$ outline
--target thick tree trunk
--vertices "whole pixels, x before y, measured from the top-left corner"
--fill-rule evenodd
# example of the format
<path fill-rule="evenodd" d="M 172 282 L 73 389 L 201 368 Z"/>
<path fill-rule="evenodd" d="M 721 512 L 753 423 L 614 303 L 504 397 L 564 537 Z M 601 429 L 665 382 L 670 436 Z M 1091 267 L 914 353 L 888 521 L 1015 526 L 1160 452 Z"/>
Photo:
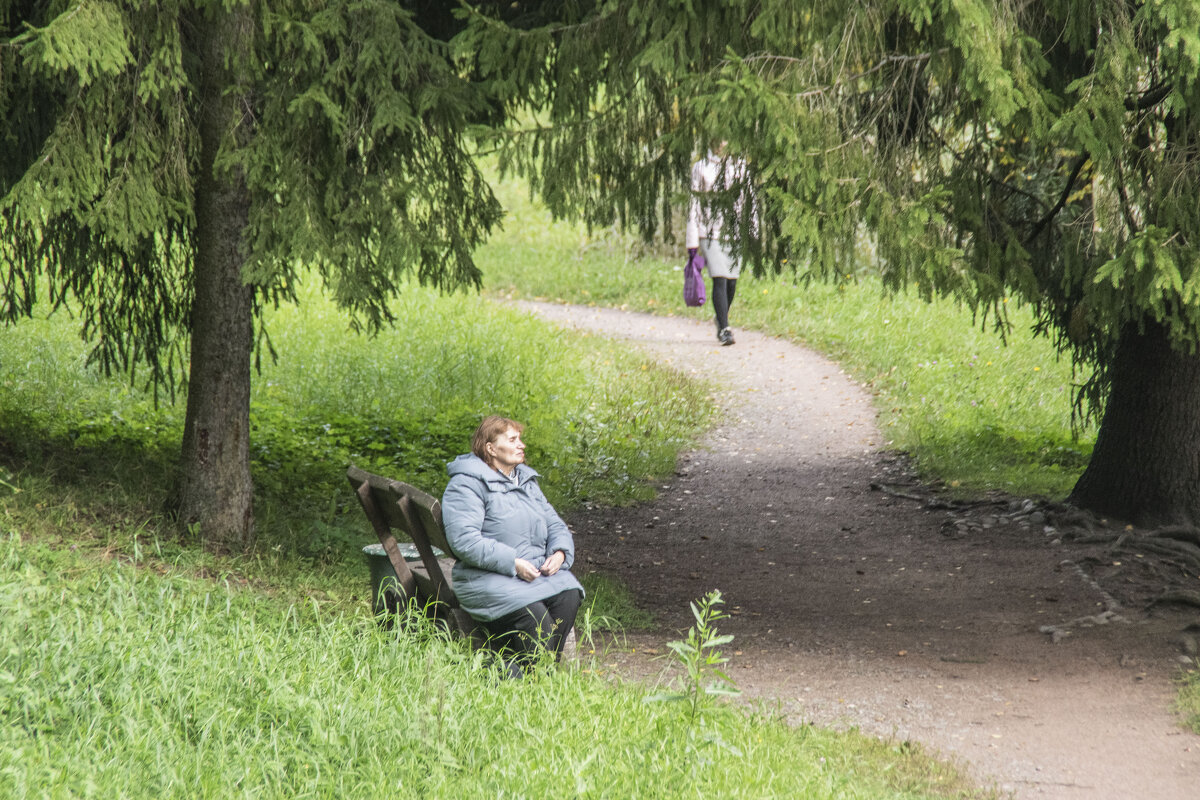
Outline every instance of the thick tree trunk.
<path fill-rule="evenodd" d="M 1090 463 L 1073 490 L 1069 503 L 1139 525 L 1200 524 L 1200 356 L 1183 354 L 1172 348 L 1162 327 L 1151 324 L 1143 334 L 1130 325 L 1122 333 L 1112 371 L 1112 389 Z"/>
<path fill-rule="evenodd" d="M 197 251 L 194 272 L 190 377 L 179 483 L 179 520 L 186 529 L 196 525 L 206 547 L 217 550 L 245 550 L 253 540 L 252 486 L 249 469 L 249 408 L 252 343 L 252 292 L 242 279 L 244 256 L 243 238 L 248 219 L 249 197 L 241 170 L 214 169 L 214 160 L 223 141 L 243 138 L 250 117 L 245 106 L 250 92 L 236 89 L 245 85 L 232 65 L 252 44 L 252 23 L 248 11 L 242 6 L 230 12 L 214 11 L 214 18 L 197 21 L 201 59 L 200 104 L 201 168 L 196 190 Z"/>

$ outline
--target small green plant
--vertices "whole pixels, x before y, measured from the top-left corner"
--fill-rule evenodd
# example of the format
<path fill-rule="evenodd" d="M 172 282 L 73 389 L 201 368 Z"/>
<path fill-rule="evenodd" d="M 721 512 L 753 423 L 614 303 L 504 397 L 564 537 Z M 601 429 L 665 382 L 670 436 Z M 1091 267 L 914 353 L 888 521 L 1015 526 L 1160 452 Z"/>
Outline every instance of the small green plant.
<path fill-rule="evenodd" d="M 592 630 L 619 634 L 629 631 L 652 629 L 654 622 L 653 615 L 638 606 L 634 597 L 626 585 L 612 576 L 590 571 L 581 575 L 580 579 L 586 591 L 586 596 L 580 617 L 587 615 L 591 622 Z"/>
<path fill-rule="evenodd" d="M 577 647 L 594 653 L 597 645 L 596 639 L 599 626 L 603 625 L 607 626 L 613 624 L 609 618 L 594 613 L 593 607 L 588 606 L 583 609 L 576 621 Z"/>
<path fill-rule="evenodd" d="M 734 636 L 718 634 L 714 623 L 729 616 L 720 607 L 724 602 L 719 590 L 714 589 L 698 602 L 691 602 L 690 606 L 696 623 L 689 631 L 686 639 L 668 642 L 668 646 L 686 673 L 680 691 L 655 694 L 648 697 L 648 702 L 674 701 L 687 703 L 689 707 L 689 723 L 694 724 L 705 706 L 716 697 L 739 695 L 740 691 L 734 682 L 721 668 L 729 659 L 717 648 L 732 641 Z"/>

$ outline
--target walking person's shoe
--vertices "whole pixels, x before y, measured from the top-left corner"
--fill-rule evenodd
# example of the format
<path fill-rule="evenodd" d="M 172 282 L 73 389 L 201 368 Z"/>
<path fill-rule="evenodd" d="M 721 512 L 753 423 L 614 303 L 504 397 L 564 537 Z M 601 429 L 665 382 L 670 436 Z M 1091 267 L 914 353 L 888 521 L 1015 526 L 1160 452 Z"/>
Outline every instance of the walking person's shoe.
<path fill-rule="evenodd" d="M 735 342 L 731 329 L 729 327 L 725 327 L 718 333 L 718 338 L 722 346 L 726 346 L 733 345 Z"/>

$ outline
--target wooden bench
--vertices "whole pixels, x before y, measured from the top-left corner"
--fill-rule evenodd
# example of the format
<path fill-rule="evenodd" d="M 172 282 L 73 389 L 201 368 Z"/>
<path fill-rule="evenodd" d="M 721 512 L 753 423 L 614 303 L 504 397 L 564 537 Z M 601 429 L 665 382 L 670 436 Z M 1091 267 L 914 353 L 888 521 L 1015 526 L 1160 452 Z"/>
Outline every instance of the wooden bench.
<path fill-rule="evenodd" d="M 379 476 L 351 466 L 346 475 L 396 574 L 396 587 L 381 586 L 381 592 L 395 592 L 395 602 L 388 605 L 404 605 L 410 599 L 448 627 L 451 632 L 469 639 L 473 646 L 482 646 L 485 640 L 485 632 L 460 606 L 453 589 L 449 570 L 454 560 L 443 529 L 440 502 L 432 496 L 408 484 Z M 414 545 L 420 556 L 420 565 L 410 565 L 401 552 L 394 531 L 400 531 Z M 445 555 L 440 560 L 435 548 Z M 372 598 L 374 604 L 380 598 Z"/>

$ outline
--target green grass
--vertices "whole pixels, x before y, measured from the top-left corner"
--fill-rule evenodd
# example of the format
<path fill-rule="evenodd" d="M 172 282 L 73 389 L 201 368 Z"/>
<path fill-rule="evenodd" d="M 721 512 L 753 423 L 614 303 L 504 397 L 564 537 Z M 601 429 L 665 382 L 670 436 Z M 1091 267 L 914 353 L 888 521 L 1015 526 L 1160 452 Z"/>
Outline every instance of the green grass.
<path fill-rule="evenodd" d="M 1193 665 L 1182 672 L 1179 681 L 1180 689 L 1176 699 L 1176 708 L 1185 726 L 1195 733 L 1200 735 L 1200 659 L 1193 659 Z"/>
<path fill-rule="evenodd" d="M 470 435 L 482 414 L 503 413 L 527 423 L 530 462 L 541 472 L 551 500 L 568 508 L 584 501 L 627 503 L 650 496 L 647 479 L 673 469 L 677 450 L 691 442 L 697 423 L 704 425 L 709 387 L 661 368 L 636 353 L 607 349 L 600 340 L 570 335 L 524 312 L 469 294 L 444 295 L 412 286 L 396 304 L 401 327 L 372 338 L 348 332 L 346 318 L 310 287 L 305 288 L 302 308 L 285 307 L 272 313 L 267 322 L 280 360 L 255 377 L 252 399 L 252 460 L 260 524 L 267 546 L 292 546 L 312 533 L 293 529 L 297 520 L 319 519 L 331 525 L 351 503 L 343 472 L 349 462 L 401 478 L 439 495 L 446 481 L 445 463 L 468 448 Z M 66 482 L 90 483 L 98 472 L 120 475 L 142 494 L 165 488 L 182 430 L 183 405 L 155 407 L 150 396 L 130 388 L 122 378 L 103 379 L 85 366 L 86 350 L 64 314 L 11 327 L 0 344 L 0 439 L 12 465 Z"/>
<path fill-rule="evenodd" d="M 0 796 L 96 798 L 375 798 L 389 795 L 440 798 L 481 797 L 703 798 L 708 797 L 900 798 L 972 796 L 953 772 L 910 745 L 806 727 L 793 729 L 767 711 L 745 712 L 714 702 L 695 723 L 681 704 L 646 702 L 647 689 L 614 683 L 598 661 L 585 662 L 519 682 L 502 682 L 471 653 L 421 626 L 385 630 L 360 609 L 350 614 L 282 587 L 267 592 L 235 582 L 206 579 L 162 561 L 152 540 L 141 557 L 99 558 L 96 552 L 8 534 L 0 538 L 0 642 Z"/>
<path fill-rule="evenodd" d="M 912 454 L 924 479 L 958 495 L 977 495 L 989 490 L 1059 499 L 1067 494 L 1089 459 L 1095 430 L 1083 429 L 1077 439 L 1071 428 L 1071 401 L 1075 377 L 1046 340 L 1031 335 L 1032 317 L 1028 308 L 1010 308 L 1008 344 L 973 319 L 969 311 L 945 299 L 927 303 L 913 292 L 887 297 L 866 268 L 854 268 L 836 285 L 797 282 L 790 274 L 772 277 L 743 276 L 730 317 L 734 327 L 759 329 L 812 347 L 834 358 L 873 392 L 883 431 L 891 447 Z M 586 236 L 576 226 L 551 222 L 545 212 L 529 201 L 517 183 L 501 183 L 505 205 L 513 209 L 503 232 L 481 252 L 488 291 L 498 296 L 535 297 L 708 319 L 711 309 L 687 309 L 682 302 L 682 246 L 646 248 L 606 230 Z"/>
<path fill-rule="evenodd" d="M 410 482 L 439 496 L 446 482 L 445 463 L 468 449 L 471 432 L 483 414 L 502 413 L 526 422 L 529 461 L 542 473 L 547 496 L 562 510 L 586 501 L 621 505 L 651 496 L 652 477 L 673 471 L 678 450 L 688 445 L 709 412 L 708 386 L 661 368 L 638 354 L 606 348 L 599 339 L 572 336 L 528 314 L 471 294 L 443 295 L 413 286 L 395 305 L 402 326 L 372 338 L 348 332 L 348 320 L 311 287 L 303 287 L 303 307 L 274 310 L 267 323 L 280 361 L 265 364 L 252 393 L 252 457 L 258 542 L 253 552 L 221 561 L 167 535 L 162 515 L 182 435 L 183 405 L 158 404 L 121 377 L 105 379 L 86 365 L 86 351 L 66 314 L 31 320 L 7 329 L 0 343 L 0 492 L 6 493 L 5 510 L 25 534 L 94 543 L 111 551 L 130 552 L 141 537 L 159 535 L 170 557 L 206 573 L 235 573 L 249 580 L 291 581 L 325 598 L 355 605 L 366 592 L 362 547 L 375 539 L 344 477 L 349 464 Z M 611 627 L 645 626 L 647 617 L 600 585 L 601 577 L 583 574 L 584 586 L 600 588 L 588 610 Z"/>

